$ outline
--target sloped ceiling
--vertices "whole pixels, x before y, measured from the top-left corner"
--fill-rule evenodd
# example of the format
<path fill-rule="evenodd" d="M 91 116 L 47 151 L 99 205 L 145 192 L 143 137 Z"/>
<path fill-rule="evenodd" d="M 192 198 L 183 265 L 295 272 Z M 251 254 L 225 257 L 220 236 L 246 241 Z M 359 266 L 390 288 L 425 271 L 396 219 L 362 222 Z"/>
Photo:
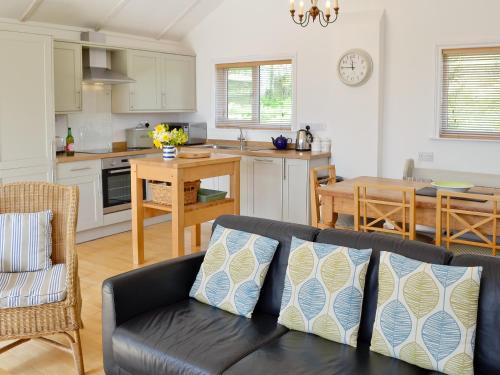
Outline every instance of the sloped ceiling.
<path fill-rule="evenodd" d="M 23 22 L 37 22 L 93 29 L 99 31 L 110 31 L 164 40 L 181 40 L 207 16 L 221 4 L 224 0 L 0 0 L 0 18 L 16 19 Z"/>

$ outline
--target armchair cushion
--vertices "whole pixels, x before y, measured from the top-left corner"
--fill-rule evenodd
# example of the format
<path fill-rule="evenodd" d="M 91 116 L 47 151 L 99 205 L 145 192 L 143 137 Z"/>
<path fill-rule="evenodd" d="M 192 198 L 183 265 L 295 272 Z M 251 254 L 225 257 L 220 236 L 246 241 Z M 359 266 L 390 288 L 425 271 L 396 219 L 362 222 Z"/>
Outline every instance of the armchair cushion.
<path fill-rule="evenodd" d="M 6 273 L 0 273 L 0 308 L 13 308 L 33 306 L 57 302 L 64 300 L 67 292 L 66 283 L 66 264 L 58 264 L 48 269 L 34 272 Z"/>
<path fill-rule="evenodd" d="M 51 209 L 46 211 L 31 213 L 12 213 L 0 214 L 0 272 L 23 272 L 44 270 L 50 268 L 52 264 L 51 260 L 52 246 L 51 226 L 52 214 Z"/>

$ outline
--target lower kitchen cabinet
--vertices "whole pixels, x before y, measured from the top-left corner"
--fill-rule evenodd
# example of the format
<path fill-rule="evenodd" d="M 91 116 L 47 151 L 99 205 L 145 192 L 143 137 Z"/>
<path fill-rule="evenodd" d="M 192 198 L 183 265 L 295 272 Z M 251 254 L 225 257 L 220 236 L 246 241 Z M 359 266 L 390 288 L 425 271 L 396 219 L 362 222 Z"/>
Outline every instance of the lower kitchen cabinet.
<path fill-rule="evenodd" d="M 246 175 L 241 179 L 242 214 L 258 217 L 302 224 L 310 224 L 309 172 L 311 168 L 329 164 L 329 158 L 309 160 L 282 158 L 260 157 L 245 157 L 242 161 L 243 166 L 241 170 Z"/>
<path fill-rule="evenodd" d="M 302 224 L 310 224 L 310 203 L 309 180 L 309 169 L 330 164 L 329 158 L 308 160 L 284 158 L 242 156 L 240 164 L 240 213 L 243 215 Z M 228 175 L 219 177 L 202 180 L 202 187 L 215 190 L 228 191 L 229 185 Z"/>
<path fill-rule="evenodd" d="M 103 208 L 102 197 L 101 174 L 101 167 L 100 160 L 95 161 L 87 161 L 61 164 L 57 166 L 57 183 L 64 185 L 76 185 L 79 189 L 79 208 L 77 230 L 78 232 L 99 227 L 103 225 Z"/>
<path fill-rule="evenodd" d="M 252 216 L 263 218 L 278 220 L 282 220 L 283 200 L 283 163 L 284 159 L 280 158 L 260 157 L 250 157 L 247 172 L 248 196 L 248 213 Z"/>
<path fill-rule="evenodd" d="M 34 181 L 47 182 L 52 182 L 53 178 L 52 168 L 44 166 L 36 166 L 34 167 L 30 167 L 13 169 L 1 170 L 0 168 L 0 183 L 5 184 L 5 183 L 22 182 Z"/>

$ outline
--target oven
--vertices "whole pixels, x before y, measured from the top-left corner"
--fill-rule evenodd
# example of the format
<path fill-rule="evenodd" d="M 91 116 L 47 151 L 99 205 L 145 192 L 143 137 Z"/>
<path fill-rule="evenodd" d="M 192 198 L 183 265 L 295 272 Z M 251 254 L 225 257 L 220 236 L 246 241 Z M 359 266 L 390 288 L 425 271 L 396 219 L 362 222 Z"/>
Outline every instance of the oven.
<path fill-rule="evenodd" d="M 129 159 L 134 158 L 139 158 L 146 157 L 143 155 L 139 155 L 135 156 L 108 158 L 102 159 L 102 180 L 103 202 L 103 213 L 107 214 L 127 210 L 131 208 L 131 171 Z M 146 181 L 143 180 L 143 198 L 146 199 L 147 188 Z"/>

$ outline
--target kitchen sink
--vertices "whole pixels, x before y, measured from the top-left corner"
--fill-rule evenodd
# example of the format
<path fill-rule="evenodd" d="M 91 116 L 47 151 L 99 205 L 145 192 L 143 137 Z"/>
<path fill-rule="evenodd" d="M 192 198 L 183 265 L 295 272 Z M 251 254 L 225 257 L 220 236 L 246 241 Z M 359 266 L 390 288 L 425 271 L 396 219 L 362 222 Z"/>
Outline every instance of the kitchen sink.
<path fill-rule="evenodd" d="M 197 147 L 201 148 L 218 149 L 225 150 L 223 149 L 230 150 L 237 150 L 241 148 L 238 146 L 223 145 L 213 144 L 207 144 L 198 146 Z"/>
<path fill-rule="evenodd" d="M 205 144 L 203 145 L 196 146 L 196 147 L 208 149 L 223 150 L 241 150 L 240 146 L 232 145 L 209 144 Z M 262 148 L 250 147 L 244 146 L 242 150 L 245 151 L 261 151 L 272 150 L 272 148 Z"/>

